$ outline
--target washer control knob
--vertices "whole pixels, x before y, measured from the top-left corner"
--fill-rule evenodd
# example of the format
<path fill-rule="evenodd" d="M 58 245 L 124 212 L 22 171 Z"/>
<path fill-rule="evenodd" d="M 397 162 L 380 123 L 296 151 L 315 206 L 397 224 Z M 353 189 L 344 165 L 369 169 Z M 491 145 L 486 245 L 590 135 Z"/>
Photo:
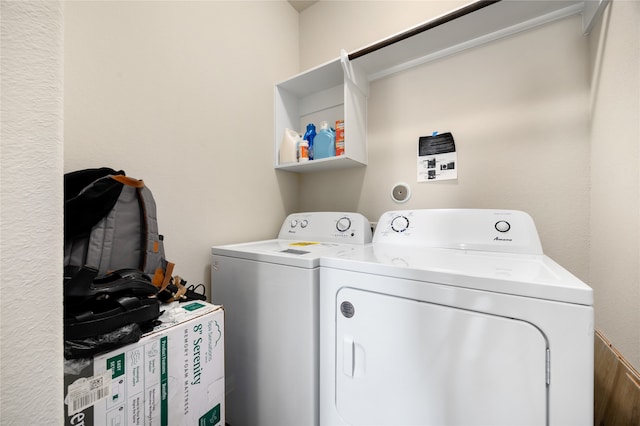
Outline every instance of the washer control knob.
<path fill-rule="evenodd" d="M 391 224 L 391 229 L 396 232 L 403 232 L 407 230 L 409 226 L 409 221 L 407 217 L 403 216 L 397 216 L 392 219 Z"/>
<path fill-rule="evenodd" d="M 298 224 L 299 223 L 297 219 L 292 219 L 290 223 L 290 227 L 293 228 L 295 228 Z"/>
<path fill-rule="evenodd" d="M 495 223 L 495 229 L 500 232 L 507 232 L 509 231 L 511 226 L 510 226 L 509 222 L 505 221 L 499 221 Z"/>
<path fill-rule="evenodd" d="M 344 232 L 349 230 L 351 226 L 351 220 L 347 217 L 343 217 L 339 219 L 338 220 L 336 224 L 336 229 L 340 232 Z"/>
<path fill-rule="evenodd" d="M 307 219 L 303 219 L 300 223 L 300 225 L 302 228 L 306 228 L 308 225 L 308 221 Z"/>

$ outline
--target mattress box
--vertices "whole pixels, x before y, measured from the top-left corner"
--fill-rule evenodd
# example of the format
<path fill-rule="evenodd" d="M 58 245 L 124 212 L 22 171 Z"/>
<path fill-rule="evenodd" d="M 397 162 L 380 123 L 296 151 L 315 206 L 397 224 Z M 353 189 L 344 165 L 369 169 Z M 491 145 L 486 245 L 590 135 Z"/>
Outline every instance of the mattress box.
<path fill-rule="evenodd" d="M 65 392 L 65 425 L 154 426 L 199 425 L 225 425 L 224 388 L 224 311 L 222 307 L 199 301 L 173 303 L 160 318 L 163 322 L 137 342 L 85 360 L 66 360 L 64 380 Z"/>

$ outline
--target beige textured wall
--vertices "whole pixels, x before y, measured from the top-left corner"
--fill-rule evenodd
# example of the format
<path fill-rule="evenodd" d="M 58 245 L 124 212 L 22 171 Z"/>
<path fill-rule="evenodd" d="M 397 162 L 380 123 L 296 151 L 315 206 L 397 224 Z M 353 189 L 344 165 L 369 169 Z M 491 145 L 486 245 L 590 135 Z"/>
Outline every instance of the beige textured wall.
<path fill-rule="evenodd" d="M 144 179 L 157 201 L 160 231 L 164 234 L 167 257 L 177 263 L 174 272 L 192 284 L 210 281 L 210 249 L 212 245 L 274 237 L 285 215 L 297 207 L 298 178 L 295 174 L 276 173 L 273 168 L 273 85 L 298 71 L 297 41 L 298 14 L 288 3 L 253 1 L 206 1 L 202 2 L 68 2 L 65 11 L 65 171 L 102 166 L 124 169 L 128 175 Z"/>
<path fill-rule="evenodd" d="M 385 211 L 401 208 L 499 208 L 524 210 L 534 217 L 546 253 L 584 280 L 588 278 L 588 235 L 589 231 L 588 40 L 582 34 L 580 17 L 576 16 L 381 79 L 371 84 L 368 105 L 368 136 L 369 162 L 368 167 L 331 173 L 302 175 L 301 208 L 305 210 L 358 210 L 374 221 Z M 454 7 L 459 3 L 421 1 L 404 3 L 367 1 L 341 2 L 321 1 L 301 14 L 301 63 L 311 65 L 330 51 L 337 57 L 341 48 L 352 50 L 367 44 L 360 35 L 367 34 L 371 43 L 443 13 L 442 6 Z M 417 183 L 417 141 L 421 135 L 430 135 L 433 131 L 453 133 L 458 151 L 458 181 Z M 396 204 L 389 195 L 396 182 L 408 182 L 412 191 L 412 198 L 405 204 Z M 322 38 L 317 26 L 340 13 L 335 30 L 341 37 Z"/>
<path fill-rule="evenodd" d="M 63 332 L 62 319 L 62 258 L 63 220 L 62 209 L 63 57 L 63 4 L 57 1 L 37 2 L 16 2 L 2 1 L 0 5 L 1 51 L 1 86 L 0 231 L 0 423 L 8 425 L 63 424 L 62 347 Z"/>
<path fill-rule="evenodd" d="M 590 283 L 595 290 L 596 323 L 609 341 L 640 371 L 640 82 L 640 2 L 614 0 L 610 5 L 601 24 L 592 33 L 592 48 L 591 63 L 593 92 L 591 99 L 591 218 Z"/>

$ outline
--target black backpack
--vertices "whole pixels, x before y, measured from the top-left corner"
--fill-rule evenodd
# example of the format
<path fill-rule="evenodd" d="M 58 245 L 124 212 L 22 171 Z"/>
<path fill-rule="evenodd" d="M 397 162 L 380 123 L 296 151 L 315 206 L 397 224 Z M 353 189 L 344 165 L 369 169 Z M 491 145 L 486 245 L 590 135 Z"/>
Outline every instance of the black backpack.
<path fill-rule="evenodd" d="M 155 201 L 151 192 L 143 181 L 126 176 L 123 170 L 118 171 L 108 168 L 97 168 L 74 171 L 64 175 L 64 255 L 65 277 L 72 277 L 82 266 L 96 269 L 98 277 L 124 268 L 138 270 L 150 276 L 154 284 L 159 288 L 165 288 L 171 278 L 173 264 L 165 259 L 163 236 L 159 233 Z"/>

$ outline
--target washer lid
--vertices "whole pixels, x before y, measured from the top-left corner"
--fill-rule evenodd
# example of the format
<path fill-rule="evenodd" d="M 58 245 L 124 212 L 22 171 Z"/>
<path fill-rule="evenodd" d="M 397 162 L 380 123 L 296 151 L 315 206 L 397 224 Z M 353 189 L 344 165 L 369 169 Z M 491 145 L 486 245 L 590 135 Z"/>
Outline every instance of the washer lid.
<path fill-rule="evenodd" d="M 370 243 L 372 239 L 372 232 L 370 223 L 362 214 L 350 212 L 309 212 L 289 214 L 283 223 L 276 239 L 212 247 L 212 255 L 218 255 L 306 268 L 315 268 L 319 266 L 319 256 L 348 251 L 354 247 Z"/>
<path fill-rule="evenodd" d="M 315 268 L 319 267 L 319 260 L 321 256 L 328 255 L 335 255 L 340 256 L 345 255 L 361 246 L 350 244 L 343 244 L 312 241 L 302 241 L 274 239 L 263 241 L 235 244 L 213 247 L 211 251 L 213 255 L 232 257 L 255 261 L 272 263 L 304 268 Z"/>
<path fill-rule="evenodd" d="M 396 244 L 372 244 L 347 253 L 333 254 L 321 259 L 320 266 L 386 276 L 395 277 L 472 289 L 586 305 L 593 305 L 593 293 L 590 287 L 545 255 L 532 255 L 435 248 L 404 247 Z"/>

